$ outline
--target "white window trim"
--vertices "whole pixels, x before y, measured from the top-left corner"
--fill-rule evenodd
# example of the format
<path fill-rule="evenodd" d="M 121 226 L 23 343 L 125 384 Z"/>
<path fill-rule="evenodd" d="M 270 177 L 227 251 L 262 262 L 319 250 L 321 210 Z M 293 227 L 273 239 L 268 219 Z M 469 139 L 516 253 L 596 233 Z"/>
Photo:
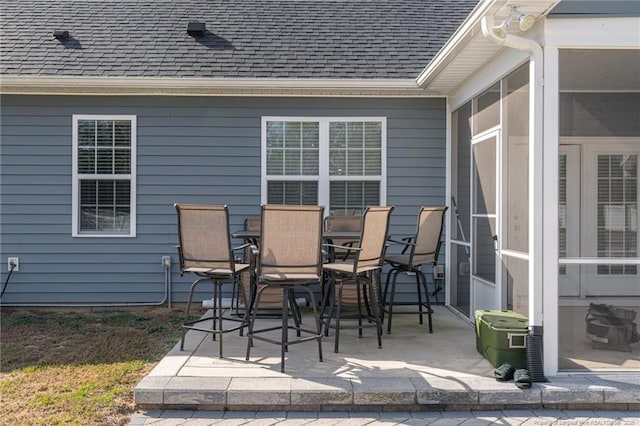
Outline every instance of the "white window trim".
<path fill-rule="evenodd" d="M 380 205 L 386 205 L 387 195 L 387 117 L 323 117 L 291 116 L 263 116 L 261 122 L 261 203 L 265 204 L 267 200 L 267 147 L 266 141 L 267 137 L 267 121 L 307 122 L 317 122 L 319 126 L 319 138 L 320 142 L 319 159 L 319 175 L 315 176 L 278 176 L 278 180 L 302 181 L 307 180 L 318 181 L 318 204 L 326 207 L 325 212 L 328 212 L 329 200 L 329 182 L 333 180 L 346 181 L 350 180 L 357 181 L 380 181 Z M 329 175 L 329 148 L 322 143 L 329 141 L 329 126 L 330 122 L 372 122 L 381 123 L 381 171 L 380 178 L 369 176 L 347 176 L 333 177 Z"/>
<path fill-rule="evenodd" d="M 91 238 L 130 238 L 136 236 L 136 211 L 137 199 L 136 194 L 137 134 L 137 116 L 133 115 L 78 115 L 74 114 L 72 117 L 72 237 Z M 131 174 L 126 174 L 118 175 L 119 178 L 129 179 L 131 184 L 130 201 L 130 231 L 128 234 L 88 233 L 79 231 L 79 186 L 78 161 L 78 122 L 81 120 L 125 120 L 131 122 Z"/>

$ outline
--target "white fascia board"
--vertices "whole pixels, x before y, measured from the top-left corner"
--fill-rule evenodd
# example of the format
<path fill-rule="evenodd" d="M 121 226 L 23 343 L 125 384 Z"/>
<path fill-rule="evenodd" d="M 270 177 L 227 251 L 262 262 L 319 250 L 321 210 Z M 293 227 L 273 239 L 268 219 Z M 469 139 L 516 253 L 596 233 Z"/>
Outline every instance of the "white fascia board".
<path fill-rule="evenodd" d="M 70 95 L 155 95 L 178 96 L 182 95 L 197 96 L 233 95 L 242 96 L 408 96 L 425 97 L 436 96 L 419 87 L 414 79 L 267 79 L 233 78 L 184 78 L 106 77 L 66 77 L 2 76 L 0 80 L 0 94 L 47 94 Z"/>
<path fill-rule="evenodd" d="M 640 44 L 640 17 L 599 17 L 597 18 L 560 18 L 548 19 L 545 24 L 545 44 L 563 48 L 637 48 Z"/>
<path fill-rule="evenodd" d="M 491 11 L 497 9 L 505 0 L 488 0 L 479 2 L 476 6 L 474 10 L 470 13 L 462 24 L 450 38 L 436 56 L 432 59 L 427 67 L 420 73 L 416 79 L 416 83 L 421 87 L 426 87 L 450 61 L 465 46 L 467 39 L 479 31 L 480 22 L 482 18 Z"/>

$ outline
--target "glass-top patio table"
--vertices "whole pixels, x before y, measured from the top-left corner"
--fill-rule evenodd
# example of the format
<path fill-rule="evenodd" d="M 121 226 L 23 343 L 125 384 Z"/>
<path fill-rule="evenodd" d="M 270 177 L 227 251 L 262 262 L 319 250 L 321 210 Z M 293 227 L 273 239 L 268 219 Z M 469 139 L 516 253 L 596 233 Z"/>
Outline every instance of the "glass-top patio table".
<path fill-rule="evenodd" d="M 337 230 L 329 231 L 325 230 L 323 233 L 323 237 L 329 246 L 328 249 L 328 259 L 334 259 L 334 247 L 331 246 L 334 240 L 347 240 L 356 242 L 359 241 L 361 233 L 358 231 L 347 231 Z M 260 236 L 260 229 L 252 229 L 250 230 L 242 230 L 231 233 L 233 238 L 241 238 L 255 245 Z"/>
<path fill-rule="evenodd" d="M 333 231 L 323 231 L 323 238 L 329 241 L 335 239 L 348 239 L 359 240 L 360 236 L 360 231 L 344 231 L 337 230 Z M 260 230 L 242 230 L 231 233 L 232 237 L 236 238 L 251 239 L 256 239 L 260 237 Z"/>

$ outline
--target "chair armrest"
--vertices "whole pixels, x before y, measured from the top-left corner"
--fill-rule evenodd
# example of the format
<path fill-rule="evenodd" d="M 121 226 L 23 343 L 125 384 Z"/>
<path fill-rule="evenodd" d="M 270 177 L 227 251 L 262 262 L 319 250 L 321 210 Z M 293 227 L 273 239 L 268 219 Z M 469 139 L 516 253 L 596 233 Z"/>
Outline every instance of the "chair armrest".
<path fill-rule="evenodd" d="M 259 248 L 254 244 L 249 244 L 249 261 L 251 274 L 255 276 L 255 275 L 257 271 L 257 261 L 259 254 Z"/>
<path fill-rule="evenodd" d="M 253 245 L 249 243 L 245 243 L 241 245 L 236 247 L 232 247 L 231 249 L 232 251 L 236 251 L 244 249 Z"/>
<path fill-rule="evenodd" d="M 346 252 L 342 255 L 341 260 L 347 260 L 353 251 L 356 251 L 357 247 L 354 248 L 354 244 L 360 243 L 359 242 L 359 240 L 354 240 L 350 241 L 347 241 L 341 244 L 345 251 Z"/>
<path fill-rule="evenodd" d="M 391 243 L 404 246 L 401 252 L 403 254 L 405 254 L 408 249 L 413 246 L 415 246 L 415 244 L 413 241 L 414 237 L 405 237 L 400 240 L 400 241 L 392 239 L 393 238 L 388 237 L 386 242 L 391 242 Z"/>
<path fill-rule="evenodd" d="M 409 237 L 403 238 L 400 240 L 396 240 L 389 237 L 388 239 L 387 237 L 387 241 L 396 244 L 408 246 L 407 245 L 414 245 L 416 244 L 412 241 L 413 239 L 413 237 Z"/>
<path fill-rule="evenodd" d="M 322 244 L 323 247 L 333 248 L 344 249 L 348 249 L 349 251 L 353 250 L 354 251 L 360 251 L 363 249 L 359 247 L 345 246 L 346 245 L 327 244 Z"/>

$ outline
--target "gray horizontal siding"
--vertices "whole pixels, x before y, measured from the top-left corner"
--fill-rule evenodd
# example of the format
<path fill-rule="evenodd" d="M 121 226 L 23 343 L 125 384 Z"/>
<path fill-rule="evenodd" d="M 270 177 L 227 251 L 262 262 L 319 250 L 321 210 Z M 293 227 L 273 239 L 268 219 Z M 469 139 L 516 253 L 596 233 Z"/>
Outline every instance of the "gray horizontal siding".
<path fill-rule="evenodd" d="M 156 302 L 162 299 L 164 288 L 164 271 L 159 263 L 162 256 L 172 256 L 173 300 L 184 301 L 191 277 L 180 277 L 175 248 L 177 241 L 174 203 L 199 203 L 226 204 L 230 206 L 232 231 L 241 229 L 245 217 L 259 214 L 260 194 L 260 136 L 261 116 L 387 116 L 388 168 L 387 204 L 396 206 L 391 219 L 391 234 L 406 235 L 414 233 L 418 206 L 445 203 L 445 103 L 443 99 L 340 99 L 317 98 L 143 97 L 3 96 L 1 139 L 1 260 L 5 263 L 8 256 L 20 256 L 20 272 L 13 273 L 2 303 L 117 303 Z M 71 238 L 71 139 L 73 114 L 131 114 L 137 116 L 137 236 L 133 238 Z M 2 267 L 2 282 L 7 275 Z"/>

